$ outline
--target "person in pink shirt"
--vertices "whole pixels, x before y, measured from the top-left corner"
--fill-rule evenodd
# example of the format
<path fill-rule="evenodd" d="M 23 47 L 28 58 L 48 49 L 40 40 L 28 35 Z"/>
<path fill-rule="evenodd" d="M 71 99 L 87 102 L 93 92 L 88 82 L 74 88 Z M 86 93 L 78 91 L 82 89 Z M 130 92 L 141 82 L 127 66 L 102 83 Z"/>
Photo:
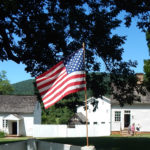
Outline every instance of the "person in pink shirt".
<path fill-rule="evenodd" d="M 135 124 L 133 123 L 131 127 L 132 136 L 134 136 L 135 132 Z"/>

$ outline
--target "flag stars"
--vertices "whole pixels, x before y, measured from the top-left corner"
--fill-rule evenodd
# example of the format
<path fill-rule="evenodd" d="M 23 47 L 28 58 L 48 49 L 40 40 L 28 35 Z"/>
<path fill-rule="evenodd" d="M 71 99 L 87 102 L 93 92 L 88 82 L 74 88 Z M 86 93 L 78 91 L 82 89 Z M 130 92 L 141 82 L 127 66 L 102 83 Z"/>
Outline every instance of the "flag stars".
<path fill-rule="evenodd" d="M 79 50 L 75 53 L 74 53 L 69 57 L 64 60 L 64 64 L 66 68 L 68 74 L 69 73 L 76 71 L 80 71 L 84 70 L 83 55 L 83 50 L 81 49 Z"/>

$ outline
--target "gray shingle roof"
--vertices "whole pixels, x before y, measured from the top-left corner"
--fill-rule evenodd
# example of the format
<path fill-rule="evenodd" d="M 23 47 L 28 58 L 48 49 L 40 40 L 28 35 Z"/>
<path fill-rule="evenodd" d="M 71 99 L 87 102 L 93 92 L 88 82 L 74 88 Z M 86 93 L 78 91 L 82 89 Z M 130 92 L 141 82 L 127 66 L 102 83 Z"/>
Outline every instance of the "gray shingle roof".
<path fill-rule="evenodd" d="M 0 113 L 32 113 L 34 112 L 34 108 L 37 100 L 36 96 L 23 96 L 7 95 L 0 95 Z"/>
<path fill-rule="evenodd" d="M 134 100 L 133 104 L 150 104 L 150 92 L 146 91 L 146 96 L 140 95 L 142 94 L 137 94 L 137 93 L 136 91 L 136 95 L 140 97 L 141 98 L 141 102 L 135 101 Z M 111 96 L 111 103 L 114 104 L 118 104 L 119 102 L 117 100 L 113 99 L 113 96 Z"/>
<path fill-rule="evenodd" d="M 82 122 L 86 122 L 86 117 L 80 112 L 75 114 Z"/>

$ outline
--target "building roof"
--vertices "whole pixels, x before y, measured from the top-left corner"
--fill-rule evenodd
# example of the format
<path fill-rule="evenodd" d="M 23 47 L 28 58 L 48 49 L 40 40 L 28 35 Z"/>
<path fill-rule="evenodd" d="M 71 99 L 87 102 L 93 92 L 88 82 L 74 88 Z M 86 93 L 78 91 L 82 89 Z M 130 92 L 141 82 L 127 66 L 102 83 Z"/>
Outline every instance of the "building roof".
<path fill-rule="evenodd" d="M 0 113 L 32 113 L 34 112 L 34 108 L 37 100 L 37 97 L 35 96 L 23 96 L 7 95 L 0 95 Z"/>
<path fill-rule="evenodd" d="M 78 113 L 77 113 L 74 115 L 78 117 L 78 120 L 79 118 L 82 122 L 86 122 L 86 117 L 80 112 Z"/>
<path fill-rule="evenodd" d="M 146 95 L 144 96 L 140 94 L 135 93 L 137 94 L 136 95 L 140 97 L 141 101 L 140 102 L 138 101 L 134 101 L 133 104 L 150 104 L 150 91 L 149 93 L 146 89 Z M 111 97 L 111 103 L 114 104 L 119 104 L 119 102 Z"/>
<path fill-rule="evenodd" d="M 17 114 L 10 114 L 6 116 L 2 119 L 7 120 L 11 120 L 11 121 L 15 120 L 15 121 L 23 119 L 23 117 Z"/>

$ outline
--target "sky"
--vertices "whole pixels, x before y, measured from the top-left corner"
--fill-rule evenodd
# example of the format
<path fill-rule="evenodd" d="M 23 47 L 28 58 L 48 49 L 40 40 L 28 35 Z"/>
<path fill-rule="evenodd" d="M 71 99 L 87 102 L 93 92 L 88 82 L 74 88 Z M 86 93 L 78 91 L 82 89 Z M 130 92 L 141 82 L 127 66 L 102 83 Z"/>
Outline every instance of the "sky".
<path fill-rule="evenodd" d="M 147 43 L 146 40 L 145 33 L 141 32 L 136 26 L 136 24 L 137 23 L 133 22 L 130 28 L 126 28 L 122 25 L 119 29 L 118 28 L 115 32 L 120 35 L 126 35 L 127 37 L 127 39 L 124 45 L 123 44 L 124 51 L 123 56 L 123 60 L 127 61 L 130 60 L 134 61 L 135 59 L 138 63 L 137 68 L 136 68 L 133 70 L 137 73 L 143 73 L 144 58 L 145 59 L 149 59 L 150 57 L 148 51 Z M 0 60 L 0 71 L 5 70 L 7 73 L 7 78 L 10 82 L 11 84 L 19 82 L 33 78 L 29 73 L 26 73 L 25 69 L 25 65 L 21 64 L 16 64 L 15 62 L 11 61 L 7 61 L 1 62 Z"/>
<path fill-rule="evenodd" d="M 136 22 L 133 22 L 131 26 L 132 27 L 127 28 L 123 26 L 122 26 L 118 29 L 117 30 L 118 34 L 122 35 L 126 35 L 127 37 L 127 39 L 124 45 L 123 44 L 124 51 L 123 56 L 123 60 L 128 61 L 128 60 L 132 60 L 132 61 L 136 60 L 138 64 L 136 68 L 133 70 L 137 73 L 144 73 L 143 69 L 144 63 L 144 59 L 150 59 L 149 52 L 147 44 L 146 37 L 145 33 L 141 31 L 141 30 L 136 27 Z"/>

